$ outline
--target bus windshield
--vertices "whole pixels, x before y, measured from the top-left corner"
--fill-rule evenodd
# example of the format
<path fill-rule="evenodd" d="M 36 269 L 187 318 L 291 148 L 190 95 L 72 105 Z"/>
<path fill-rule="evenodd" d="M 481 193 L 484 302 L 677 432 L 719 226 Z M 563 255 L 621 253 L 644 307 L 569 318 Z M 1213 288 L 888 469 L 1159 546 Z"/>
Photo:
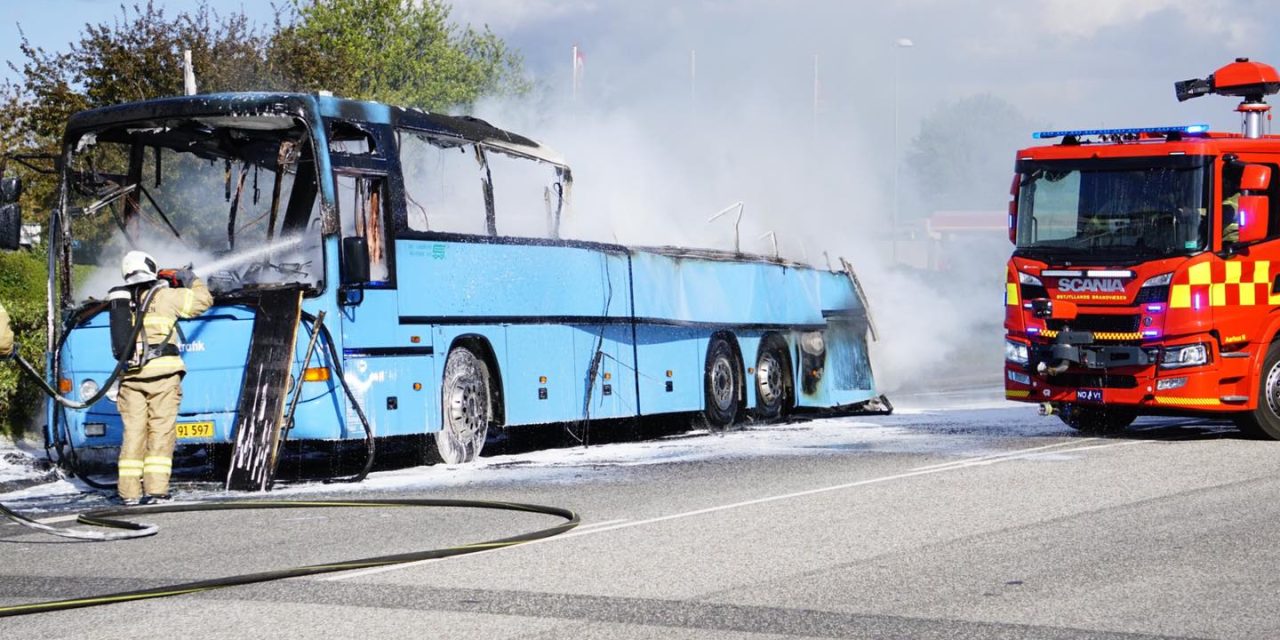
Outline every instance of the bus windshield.
<path fill-rule="evenodd" d="M 138 249 L 153 254 L 162 268 L 179 268 L 190 264 L 216 294 L 295 283 L 319 289 L 323 267 L 315 164 L 306 126 L 293 117 L 235 117 L 231 116 L 129 123 L 82 134 L 73 145 L 65 176 L 68 197 L 66 223 L 74 271 L 71 300 L 80 301 L 103 297 L 111 287 L 120 284 L 119 260 L 128 250 Z"/>
<path fill-rule="evenodd" d="M 1022 161 L 1018 164 L 1020 183 L 1016 242 L 1018 254 L 1028 256 L 1089 258 L 1100 257 L 1110 261 L 1139 260 L 1192 253 L 1206 249 L 1210 217 L 1207 161 L 1202 157 L 1183 156 L 1179 157 L 1104 160 Z"/>

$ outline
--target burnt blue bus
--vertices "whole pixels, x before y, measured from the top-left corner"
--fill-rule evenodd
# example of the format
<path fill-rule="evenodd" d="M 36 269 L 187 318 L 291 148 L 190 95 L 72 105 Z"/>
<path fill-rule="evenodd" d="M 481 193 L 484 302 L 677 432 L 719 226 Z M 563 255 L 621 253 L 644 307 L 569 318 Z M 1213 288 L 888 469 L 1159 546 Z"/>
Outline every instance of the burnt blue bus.
<path fill-rule="evenodd" d="M 852 268 L 822 269 L 777 258 L 667 247 L 641 248 L 561 238 L 561 222 L 571 215 L 572 172 L 554 151 L 483 121 L 319 95 L 244 93 L 167 98 L 85 111 L 70 118 L 60 161 L 60 196 L 50 224 L 50 376 L 70 397 L 92 397 L 114 371 L 106 295 L 119 281 L 118 259 L 131 248 L 151 252 L 165 268 L 191 264 L 215 294 L 214 308 L 177 326 L 187 371 L 178 426 L 179 444 L 229 443 L 238 451 L 249 440 L 340 440 L 423 435 L 436 459 L 459 464 L 476 458 L 491 432 L 515 426 L 697 413 L 716 428 L 747 420 L 774 420 L 792 411 L 864 405 L 877 399 L 868 353 L 870 317 Z M 46 439 L 53 448 L 92 449 L 118 447 L 123 428 L 111 393 L 86 410 L 67 410 L 50 403 Z"/>

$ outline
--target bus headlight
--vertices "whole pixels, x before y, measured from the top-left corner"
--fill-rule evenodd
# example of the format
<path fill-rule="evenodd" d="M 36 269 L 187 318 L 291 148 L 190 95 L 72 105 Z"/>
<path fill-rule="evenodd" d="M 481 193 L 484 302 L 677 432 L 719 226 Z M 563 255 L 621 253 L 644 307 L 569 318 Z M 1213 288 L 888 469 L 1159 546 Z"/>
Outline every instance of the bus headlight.
<path fill-rule="evenodd" d="M 119 388 L 119 381 L 117 380 L 106 390 L 105 397 L 111 402 L 116 404 L 118 396 Z"/>
<path fill-rule="evenodd" d="M 1203 365 L 1208 362 L 1208 348 L 1205 343 L 1200 344 L 1166 347 L 1161 354 L 1160 367 L 1168 369 Z"/>
<path fill-rule="evenodd" d="M 81 402 L 82 401 L 88 400 L 98 393 L 100 388 L 97 382 L 92 379 L 85 379 L 80 385 L 79 390 Z"/>
<path fill-rule="evenodd" d="M 812 331 L 801 334 L 800 339 L 801 350 L 805 353 L 814 356 L 820 356 L 825 354 L 825 341 L 822 331 Z"/>
<path fill-rule="evenodd" d="M 1025 366 L 1029 365 L 1029 358 L 1028 345 L 1024 343 L 1008 339 L 1006 339 L 1005 346 L 1005 355 L 1006 361 Z"/>

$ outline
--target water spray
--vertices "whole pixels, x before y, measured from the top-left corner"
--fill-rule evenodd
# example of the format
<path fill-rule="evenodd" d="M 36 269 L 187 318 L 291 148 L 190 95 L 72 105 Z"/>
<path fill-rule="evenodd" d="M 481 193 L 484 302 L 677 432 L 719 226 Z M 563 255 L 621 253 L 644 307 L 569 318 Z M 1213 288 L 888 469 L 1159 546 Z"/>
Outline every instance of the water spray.
<path fill-rule="evenodd" d="M 302 237 L 297 236 L 285 239 L 246 251 L 234 253 L 192 269 L 199 277 L 206 278 L 210 275 L 234 266 L 250 262 L 262 257 L 271 255 L 275 251 L 294 247 L 301 243 Z"/>

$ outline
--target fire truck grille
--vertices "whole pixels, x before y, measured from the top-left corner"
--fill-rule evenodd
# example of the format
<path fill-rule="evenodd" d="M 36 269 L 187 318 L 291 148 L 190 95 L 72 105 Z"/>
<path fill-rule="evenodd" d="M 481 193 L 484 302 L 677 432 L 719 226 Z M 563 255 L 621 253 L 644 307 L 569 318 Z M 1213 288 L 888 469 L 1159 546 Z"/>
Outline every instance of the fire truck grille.
<path fill-rule="evenodd" d="M 1127 375 L 1066 373 L 1049 377 L 1048 380 L 1052 385 L 1082 388 L 1102 388 L 1131 389 L 1137 387 L 1137 381 L 1135 376 Z"/>
<path fill-rule="evenodd" d="M 1087 331 L 1103 333 L 1138 333 L 1140 325 L 1140 315 L 1110 315 L 1082 314 L 1068 324 L 1073 331 Z M 1060 320 L 1047 320 L 1047 327 L 1052 330 L 1061 331 L 1066 323 Z"/>

